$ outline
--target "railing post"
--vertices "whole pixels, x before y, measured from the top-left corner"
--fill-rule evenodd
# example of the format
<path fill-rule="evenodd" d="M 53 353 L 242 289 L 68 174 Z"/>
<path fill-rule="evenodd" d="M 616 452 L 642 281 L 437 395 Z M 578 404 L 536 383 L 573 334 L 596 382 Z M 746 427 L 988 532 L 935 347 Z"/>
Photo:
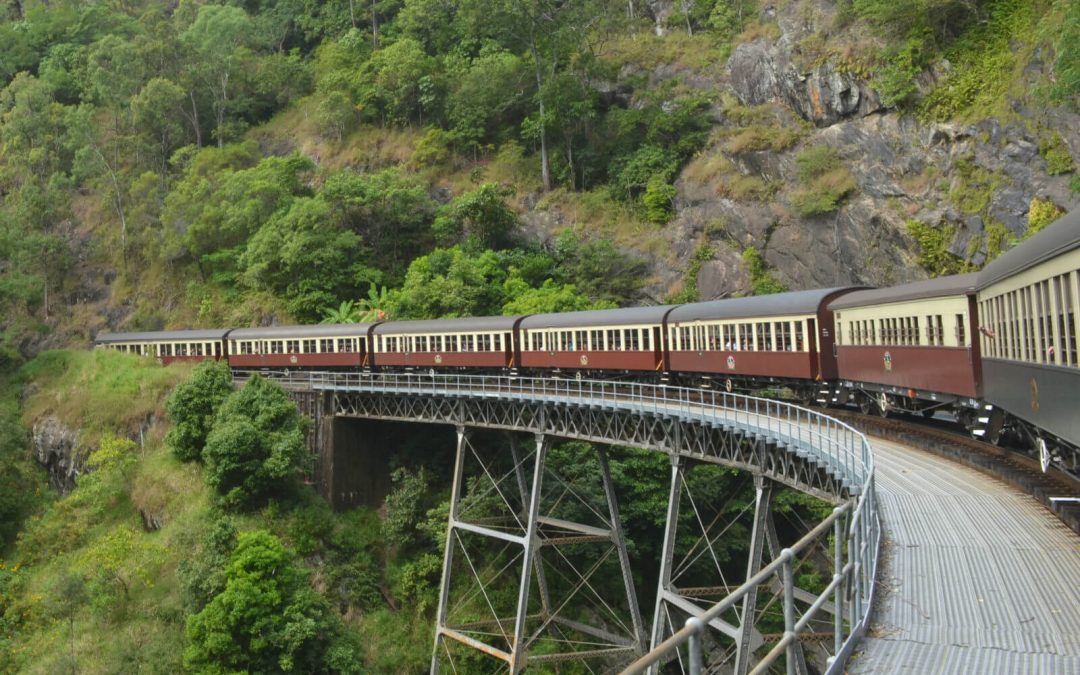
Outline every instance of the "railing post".
<path fill-rule="evenodd" d="M 703 651 L 702 638 L 704 631 L 705 625 L 703 621 L 696 617 L 691 617 L 686 621 L 685 625 L 693 630 L 689 637 L 688 645 L 689 675 L 700 675 L 703 671 Z"/>
<path fill-rule="evenodd" d="M 780 555 L 783 561 L 782 569 L 783 597 L 783 608 L 785 632 L 785 638 L 791 640 L 788 644 L 786 650 L 786 670 L 789 675 L 796 675 L 796 660 L 798 656 L 797 641 L 797 635 L 795 635 L 793 566 L 792 562 L 793 554 L 790 549 L 784 548 Z"/>
<path fill-rule="evenodd" d="M 843 518 L 838 516 L 834 523 L 834 579 L 837 583 L 834 593 L 834 655 L 839 653 L 844 641 L 843 636 L 843 563 L 842 551 L 843 545 Z M 835 513 L 844 507 L 836 507 Z"/>

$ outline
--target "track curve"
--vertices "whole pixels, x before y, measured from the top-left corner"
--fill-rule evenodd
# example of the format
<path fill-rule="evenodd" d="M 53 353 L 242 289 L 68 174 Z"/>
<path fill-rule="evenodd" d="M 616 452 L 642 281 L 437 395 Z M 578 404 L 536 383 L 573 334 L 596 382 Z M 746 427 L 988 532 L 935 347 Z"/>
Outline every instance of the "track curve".
<path fill-rule="evenodd" d="M 876 460 L 878 499 L 885 538 L 878 578 L 878 604 L 871 627 L 849 665 L 849 673 L 1078 673 L 1080 664 L 1080 537 L 1030 497 L 999 481 L 945 459 L 889 441 L 872 439 Z"/>

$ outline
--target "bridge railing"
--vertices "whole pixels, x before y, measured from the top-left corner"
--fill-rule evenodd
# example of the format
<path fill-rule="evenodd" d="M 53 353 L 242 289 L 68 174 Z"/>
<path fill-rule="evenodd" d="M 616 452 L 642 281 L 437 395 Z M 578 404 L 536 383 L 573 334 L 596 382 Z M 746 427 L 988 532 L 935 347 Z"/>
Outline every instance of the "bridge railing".
<path fill-rule="evenodd" d="M 757 663 L 753 672 L 764 672 L 783 654 L 792 673 L 800 636 L 833 598 L 834 648 L 826 672 L 841 672 L 855 644 L 868 627 L 880 541 L 880 526 L 875 498 L 873 458 L 868 440 L 854 428 L 824 414 L 786 402 L 720 391 L 631 382 L 411 372 L 407 373 L 304 372 L 265 373 L 285 386 L 327 391 L 380 393 L 416 396 L 491 398 L 617 409 L 680 418 L 766 438 L 833 473 L 852 497 L 835 508 L 831 515 L 732 592 L 630 666 L 624 673 L 642 673 L 660 663 L 673 651 L 687 645 L 688 672 L 702 673 L 702 635 L 709 622 L 735 607 L 755 589 L 780 573 L 782 583 L 785 631 L 782 639 Z M 794 572 L 796 558 L 831 533 L 835 571 L 830 583 L 796 619 Z"/>

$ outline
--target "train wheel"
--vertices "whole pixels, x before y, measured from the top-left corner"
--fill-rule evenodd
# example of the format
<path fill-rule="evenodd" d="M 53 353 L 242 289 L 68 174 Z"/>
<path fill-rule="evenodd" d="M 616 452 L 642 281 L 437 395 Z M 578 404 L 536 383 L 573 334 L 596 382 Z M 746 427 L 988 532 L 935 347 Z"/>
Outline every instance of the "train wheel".
<path fill-rule="evenodd" d="M 920 411 L 922 416 L 927 419 L 930 419 L 934 417 L 936 411 L 932 408 L 927 408 Z"/>
<path fill-rule="evenodd" d="M 868 416 L 872 411 L 874 407 L 874 402 L 870 397 L 864 394 L 859 394 L 858 399 L 858 406 L 861 413 Z"/>
<path fill-rule="evenodd" d="M 878 397 L 877 406 L 880 417 L 888 418 L 891 407 L 889 400 L 888 395 L 883 392 L 881 392 Z"/>

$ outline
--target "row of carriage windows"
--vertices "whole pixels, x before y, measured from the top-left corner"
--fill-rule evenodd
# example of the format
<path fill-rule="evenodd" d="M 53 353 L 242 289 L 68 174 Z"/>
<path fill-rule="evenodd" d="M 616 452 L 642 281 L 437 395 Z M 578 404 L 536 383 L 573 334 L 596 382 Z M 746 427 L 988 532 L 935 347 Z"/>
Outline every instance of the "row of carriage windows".
<path fill-rule="evenodd" d="M 163 357 L 189 357 L 220 356 L 220 343 L 209 342 L 207 343 L 160 343 L 138 344 L 121 344 L 114 347 L 117 351 L 144 356 Z"/>
<path fill-rule="evenodd" d="M 1077 339 L 1080 328 L 1077 323 L 1080 318 L 1080 271 L 1073 271 L 1042 280 L 1031 285 L 982 301 L 980 305 L 980 318 L 983 325 L 983 355 L 989 357 L 1075 367 L 1079 367 Z"/>
<path fill-rule="evenodd" d="M 654 347 L 650 328 L 617 328 L 612 329 L 578 330 L 533 330 L 523 331 L 524 350 L 536 352 L 545 351 L 551 352 L 560 351 L 652 351 Z"/>
<path fill-rule="evenodd" d="M 282 354 L 351 353 L 364 350 L 366 339 L 362 338 L 348 337 L 350 338 L 334 338 L 291 340 L 245 340 L 235 341 L 234 353 L 242 355 Z"/>
<path fill-rule="evenodd" d="M 509 347 L 509 336 L 497 333 L 485 333 L 481 334 L 379 336 L 379 351 L 384 353 L 447 352 L 503 352 Z"/>
<path fill-rule="evenodd" d="M 895 317 L 850 321 L 846 322 L 847 328 L 847 344 L 856 345 L 944 346 L 946 342 L 945 318 L 940 314 L 932 315 Z M 963 347 L 967 345 L 964 314 L 954 314 L 953 330 L 957 345 Z"/>
<path fill-rule="evenodd" d="M 671 350 L 681 351 L 807 351 L 806 326 L 803 320 L 748 323 L 708 324 L 674 327 L 670 329 Z"/>

